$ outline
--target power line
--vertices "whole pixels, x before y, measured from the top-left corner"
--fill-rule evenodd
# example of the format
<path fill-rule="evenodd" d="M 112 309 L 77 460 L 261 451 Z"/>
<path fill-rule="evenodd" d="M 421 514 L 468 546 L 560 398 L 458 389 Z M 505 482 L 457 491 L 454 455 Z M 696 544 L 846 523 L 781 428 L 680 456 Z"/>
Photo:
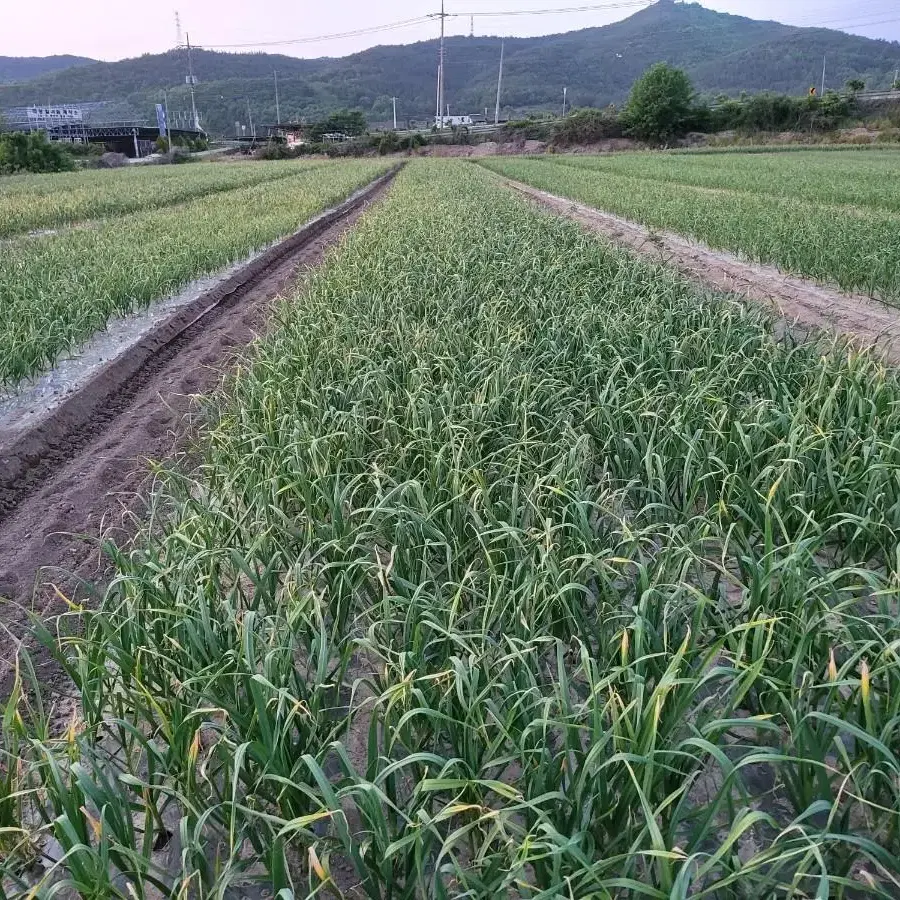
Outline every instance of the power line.
<path fill-rule="evenodd" d="M 627 9 L 652 6 L 657 0 L 620 0 L 620 2 L 611 2 L 578 6 L 548 8 L 531 10 L 481 11 L 449 14 L 453 17 L 460 17 L 471 16 L 484 18 L 489 17 L 514 17 L 536 15 L 547 15 Z"/>
<path fill-rule="evenodd" d="M 891 24 L 897 21 L 895 0 L 856 0 L 853 10 L 849 11 L 844 5 L 822 7 L 814 14 L 807 14 L 796 18 L 790 17 L 789 22 L 795 26 L 811 28 L 818 27 L 829 27 L 833 29 L 856 27 L 866 27 L 883 24 Z"/>
<path fill-rule="evenodd" d="M 900 23 L 900 18 L 896 17 L 892 18 L 873 21 L 847 22 L 840 24 L 833 24 L 828 26 L 828 30 L 844 30 L 850 28 L 858 29 L 874 27 L 875 26 Z"/>
<path fill-rule="evenodd" d="M 417 17 L 374 26 L 336 33 L 270 41 L 223 44 L 203 44 L 206 49 L 216 50 L 286 46 L 318 43 L 375 34 L 425 24 L 441 17 L 442 13 L 432 13 Z M 533 16 L 643 8 L 651 5 L 656 0 L 618 0 L 618 2 L 609 2 L 576 6 L 545 8 L 533 10 L 523 9 L 491 12 L 479 11 L 460 13 L 444 13 L 444 18 L 461 18 L 512 17 Z"/>
<path fill-rule="evenodd" d="M 888 24 L 900 21 L 900 18 L 895 17 L 886 19 L 881 19 L 871 20 L 871 16 L 863 18 L 850 20 L 846 19 L 822 20 L 816 22 L 812 22 L 802 27 L 823 27 L 830 26 L 829 30 L 850 27 L 867 27 L 882 24 Z M 870 15 L 878 15 L 876 12 Z"/>
<path fill-rule="evenodd" d="M 852 10 L 848 10 L 846 2 L 817 8 L 815 13 L 808 13 L 792 19 L 792 21 L 807 23 L 826 21 L 837 21 L 846 19 L 848 15 L 852 16 L 887 15 L 894 12 L 896 8 L 894 0 L 856 0 Z"/>
<path fill-rule="evenodd" d="M 228 49 L 258 47 L 289 46 L 290 45 L 315 43 L 368 35 L 426 23 L 436 18 L 437 14 L 430 14 L 411 19 L 339 33 L 273 41 L 251 42 L 235 44 L 203 44 L 206 49 Z"/>

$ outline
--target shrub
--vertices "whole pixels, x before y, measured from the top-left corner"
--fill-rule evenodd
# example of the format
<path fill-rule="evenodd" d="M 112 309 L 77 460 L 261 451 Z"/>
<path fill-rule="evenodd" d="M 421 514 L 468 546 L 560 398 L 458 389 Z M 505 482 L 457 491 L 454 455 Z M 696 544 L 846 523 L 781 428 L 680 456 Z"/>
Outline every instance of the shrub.
<path fill-rule="evenodd" d="M 577 109 L 556 125 L 553 143 L 558 146 L 565 146 L 595 142 L 606 139 L 621 137 L 624 129 L 613 105 L 603 110 L 592 108 Z"/>
<path fill-rule="evenodd" d="M 98 144 L 88 143 L 63 143 L 58 145 L 70 156 L 76 159 L 82 159 L 99 158 L 103 152 L 102 146 Z"/>
<path fill-rule="evenodd" d="M 419 133 L 415 133 L 401 139 L 399 143 L 399 149 L 403 151 L 411 151 L 426 145 L 427 143 L 426 139 Z"/>
<path fill-rule="evenodd" d="M 555 126 L 553 122 L 532 117 L 527 119 L 510 121 L 504 125 L 500 133 L 500 141 L 533 140 L 549 141 L 553 138 Z"/>
<path fill-rule="evenodd" d="M 59 143 L 50 142 L 43 132 L 11 132 L 0 134 L 0 174 L 12 174 L 25 172 L 46 173 L 70 171 L 76 167 L 73 158 Z"/>
<path fill-rule="evenodd" d="M 738 99 L 724 99 L 714 108 L 708 110 L 708 128 L 713 131 L 735 130 L 745 134 L 749 133 L 787 131 L 832 131 L 849 117 L 852 111 L 851 98 L 829 91 L 822 97 L 796 97 L 768 92 Z"/>
<path fill-rule="evenodd" d="M 378 143 L 378 151 L 380 155 L 385 155 L 396 152 L 400 149 L 400 142 L 395 132 L 389 130 L 381 136 Z"/>
<path fill-rule="evenodd" d="M 274 141 L 269 141 L 253 153 L 255 158 L 265 160 L 279 160 L 296 158 L 297 154 L 293 149 L 289 148 L 286 144 Z"/>

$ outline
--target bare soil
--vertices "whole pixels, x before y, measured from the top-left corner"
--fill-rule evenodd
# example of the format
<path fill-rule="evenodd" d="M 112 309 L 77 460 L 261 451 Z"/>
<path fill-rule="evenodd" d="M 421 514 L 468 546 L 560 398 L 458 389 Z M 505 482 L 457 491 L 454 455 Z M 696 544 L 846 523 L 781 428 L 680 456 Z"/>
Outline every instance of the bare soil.
<path fill-rule="evenodd" d="M 726 252 L 711 249 L 673 233 L 656 231 L 607 213 L 508 179 L 504 179 L 509 186 L 530 199 L 635 252 L 676 269 L 684 275 L 710 288 L 737 294 L 764 305 L 786 321 L 792 330 L 805 334 L 811 331 L 824 331 L 842 336 L 859 349 L 875 349 L 889 364 L 900 365 L 900 311 L 863 295 L 850 294 L 784 273 L 772 266 L 746 262 Z"/>
<path fill-rule="evenodd" d="M 67 609 L 67 601 L 89 602 L 100 593 L 109 571 L 100 550 L 100 539 L 112 536 L 126 539 L 152 472 L 148 462 L 168 458 L 183 448 L 197 410 L 195 398 L 217 386 L 235 354 L 253 340 L 265 322 L 271 301 L 311 268 L 320 264 L 327 249 L 338 241 L 387 188 L 393 172 L 260 256 L 245 268 L 168 319 L 27 432 L 0 429 L 0 597 L 7 602 L 0 603 L 0 699 L 9 696 L 17 650 L 29 632 L 29 612 L 46 621 Z M 31 646 L 39 678 L 49 686 L 60 675 L 47 653 Z"/>
<path fill-rule="evenodd" d="M 502 155 L 527 155 L 543 153 L 547 148 L 547 143 L 535 140 L 520 140 L 518 141 L 497 142 L 489 141 L 478 144 L 465 145 L 461 144 L 433 144 L 419 149 L 415 155 L 428 157 L 477 158 Z"/>

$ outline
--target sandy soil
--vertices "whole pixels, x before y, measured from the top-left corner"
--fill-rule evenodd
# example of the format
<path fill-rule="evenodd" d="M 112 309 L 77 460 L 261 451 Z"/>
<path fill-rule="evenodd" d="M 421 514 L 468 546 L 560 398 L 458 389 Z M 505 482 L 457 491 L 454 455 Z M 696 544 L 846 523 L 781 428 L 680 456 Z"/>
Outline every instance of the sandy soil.
<path fill-rule="evenodd" d="M 509 186 L 525 196 L 607 238 L 653 260 L 673 267 L 688 277 L 716 290 L 732 292 L 767 306 L 800 332 L 815 330 L 831 332 L 846 338 L 856 347 L 876 350 L 891 364 L 900 364 L 900 311 L 865 296 L 844 293 L 800 278 L 787 275 L 774 267 L 746 262 L 728 253 L 711 249 L 669 232 L 652 231 L 640 225 L 508 179 L 504 179 Z"/>
<path fill-rule="evenodd" d="M 32 427 L 23 432 L 10 426 L 0 430 L 0 597 L 10 602 L 0 604 L 0 698 L 8 696 L 17 648 L 28 631 L 28 611 L 46 619 L 66 609 L 65 599 L 89 602 L 101 589 L 107 572 L 97 545 L 101 536 L 126 536 L 149 476 L 148 460 L 161 460 L 179 451 L 196 410 L 193 398 L 217 386 L 233 353 L 251 342 L 263 324 L 271 300 L 294 282 L 301 273 L 321 263 L 324 254 L 386 189 L 389 180 L 381 179 L 367 190 L 274 247 L 229 279 L 180 309 Z M 58 679 L 55 665 L 38 649 L 33 656 L 41 679 L 48 685 Z"/>

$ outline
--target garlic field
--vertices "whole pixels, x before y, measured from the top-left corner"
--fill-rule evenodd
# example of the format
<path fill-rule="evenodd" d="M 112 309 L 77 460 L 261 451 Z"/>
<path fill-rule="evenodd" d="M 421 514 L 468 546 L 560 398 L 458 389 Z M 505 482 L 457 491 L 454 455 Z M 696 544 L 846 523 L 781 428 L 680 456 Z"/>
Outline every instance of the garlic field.
<path fill-rule="evenodd" d="M 878 358 L 823 339 L 798 344 L 738 298 L 711 294 L 526 203 L 485 168 L 465 160 L 414 160 L 310 278 L 278 304 L 270 327 L 208 404 L 191 463 L 171 463 L 160 475 L 134 542 L 107 549 L 114 572 L 101 603 L 34 627 L 62 664 L 78 703 L 67 728 L 58 728 L 25 652 L 4 714 L 0 774 L 0 897 L 120 898 L 333 897 L 402 900 L 458 898 L 891 898 L 900 893 L 900 381 Z M 377 162 L 297 174 L 185 205 L 179 214 L 139 213 L 130 224 L 63 235 L 0 263 L 0 284 L 18 283 L 9 265 L 35 273 L 58 253 L 79 265 L 139 244 L 149 257 L 109 276 L 110 306 L 149 297 L 178 280 L 156 268 L 185 244 L 180 278 L 282 233 L 382 171 Z M 549 161 L 503 160 L 490 168 L 581 199 L 621 197 L 615 212 L 630 213 L 670 187 L 625 192 L 629 177 Z M 36 342 L 27 362 L 8 362 L 25 338 L 7 344 L 4 373 L 15 374 L 51 358 L 61 345 Z M 73 283 L 88 309 L 97 292 L 86 269 Z M 63 288 L 34 282 L 50 299 Z M 90 312 L 80 333 L 103 324 Z"/>
<path fill-rule="evenodd" d="M 162 169 L 22 177 L 0 186 L 0 225 L 19 232 L 73 219 L 77 222 L 45 234 L 20 234 L 0 243 L 0 387 L 9 387 L 50 367 L 62 355 L 74 352 L 112 317 L 140 310 L 198 277 L 209 274 L 296 230 L 314 215 L 334 205 L 388 169 L 387 163 L 363 161 L 341 165 L 291 164 L 278 170 L 267 165 L 192 165 Z M 63 189 L 61 179 L 72 177 L 77 180 Z"/>
<path fill-rule="evenodd" d="M 493 171 L 557 195 L 561 195 L 655 229 L 665 229 L 782 270 L 873 297 L 895 306 L 900 304 L 900 155 L 895 150 L 835 150 L 770 153 L 625 154 L 602 157 L 499 158 L 482 161 Z"/>

